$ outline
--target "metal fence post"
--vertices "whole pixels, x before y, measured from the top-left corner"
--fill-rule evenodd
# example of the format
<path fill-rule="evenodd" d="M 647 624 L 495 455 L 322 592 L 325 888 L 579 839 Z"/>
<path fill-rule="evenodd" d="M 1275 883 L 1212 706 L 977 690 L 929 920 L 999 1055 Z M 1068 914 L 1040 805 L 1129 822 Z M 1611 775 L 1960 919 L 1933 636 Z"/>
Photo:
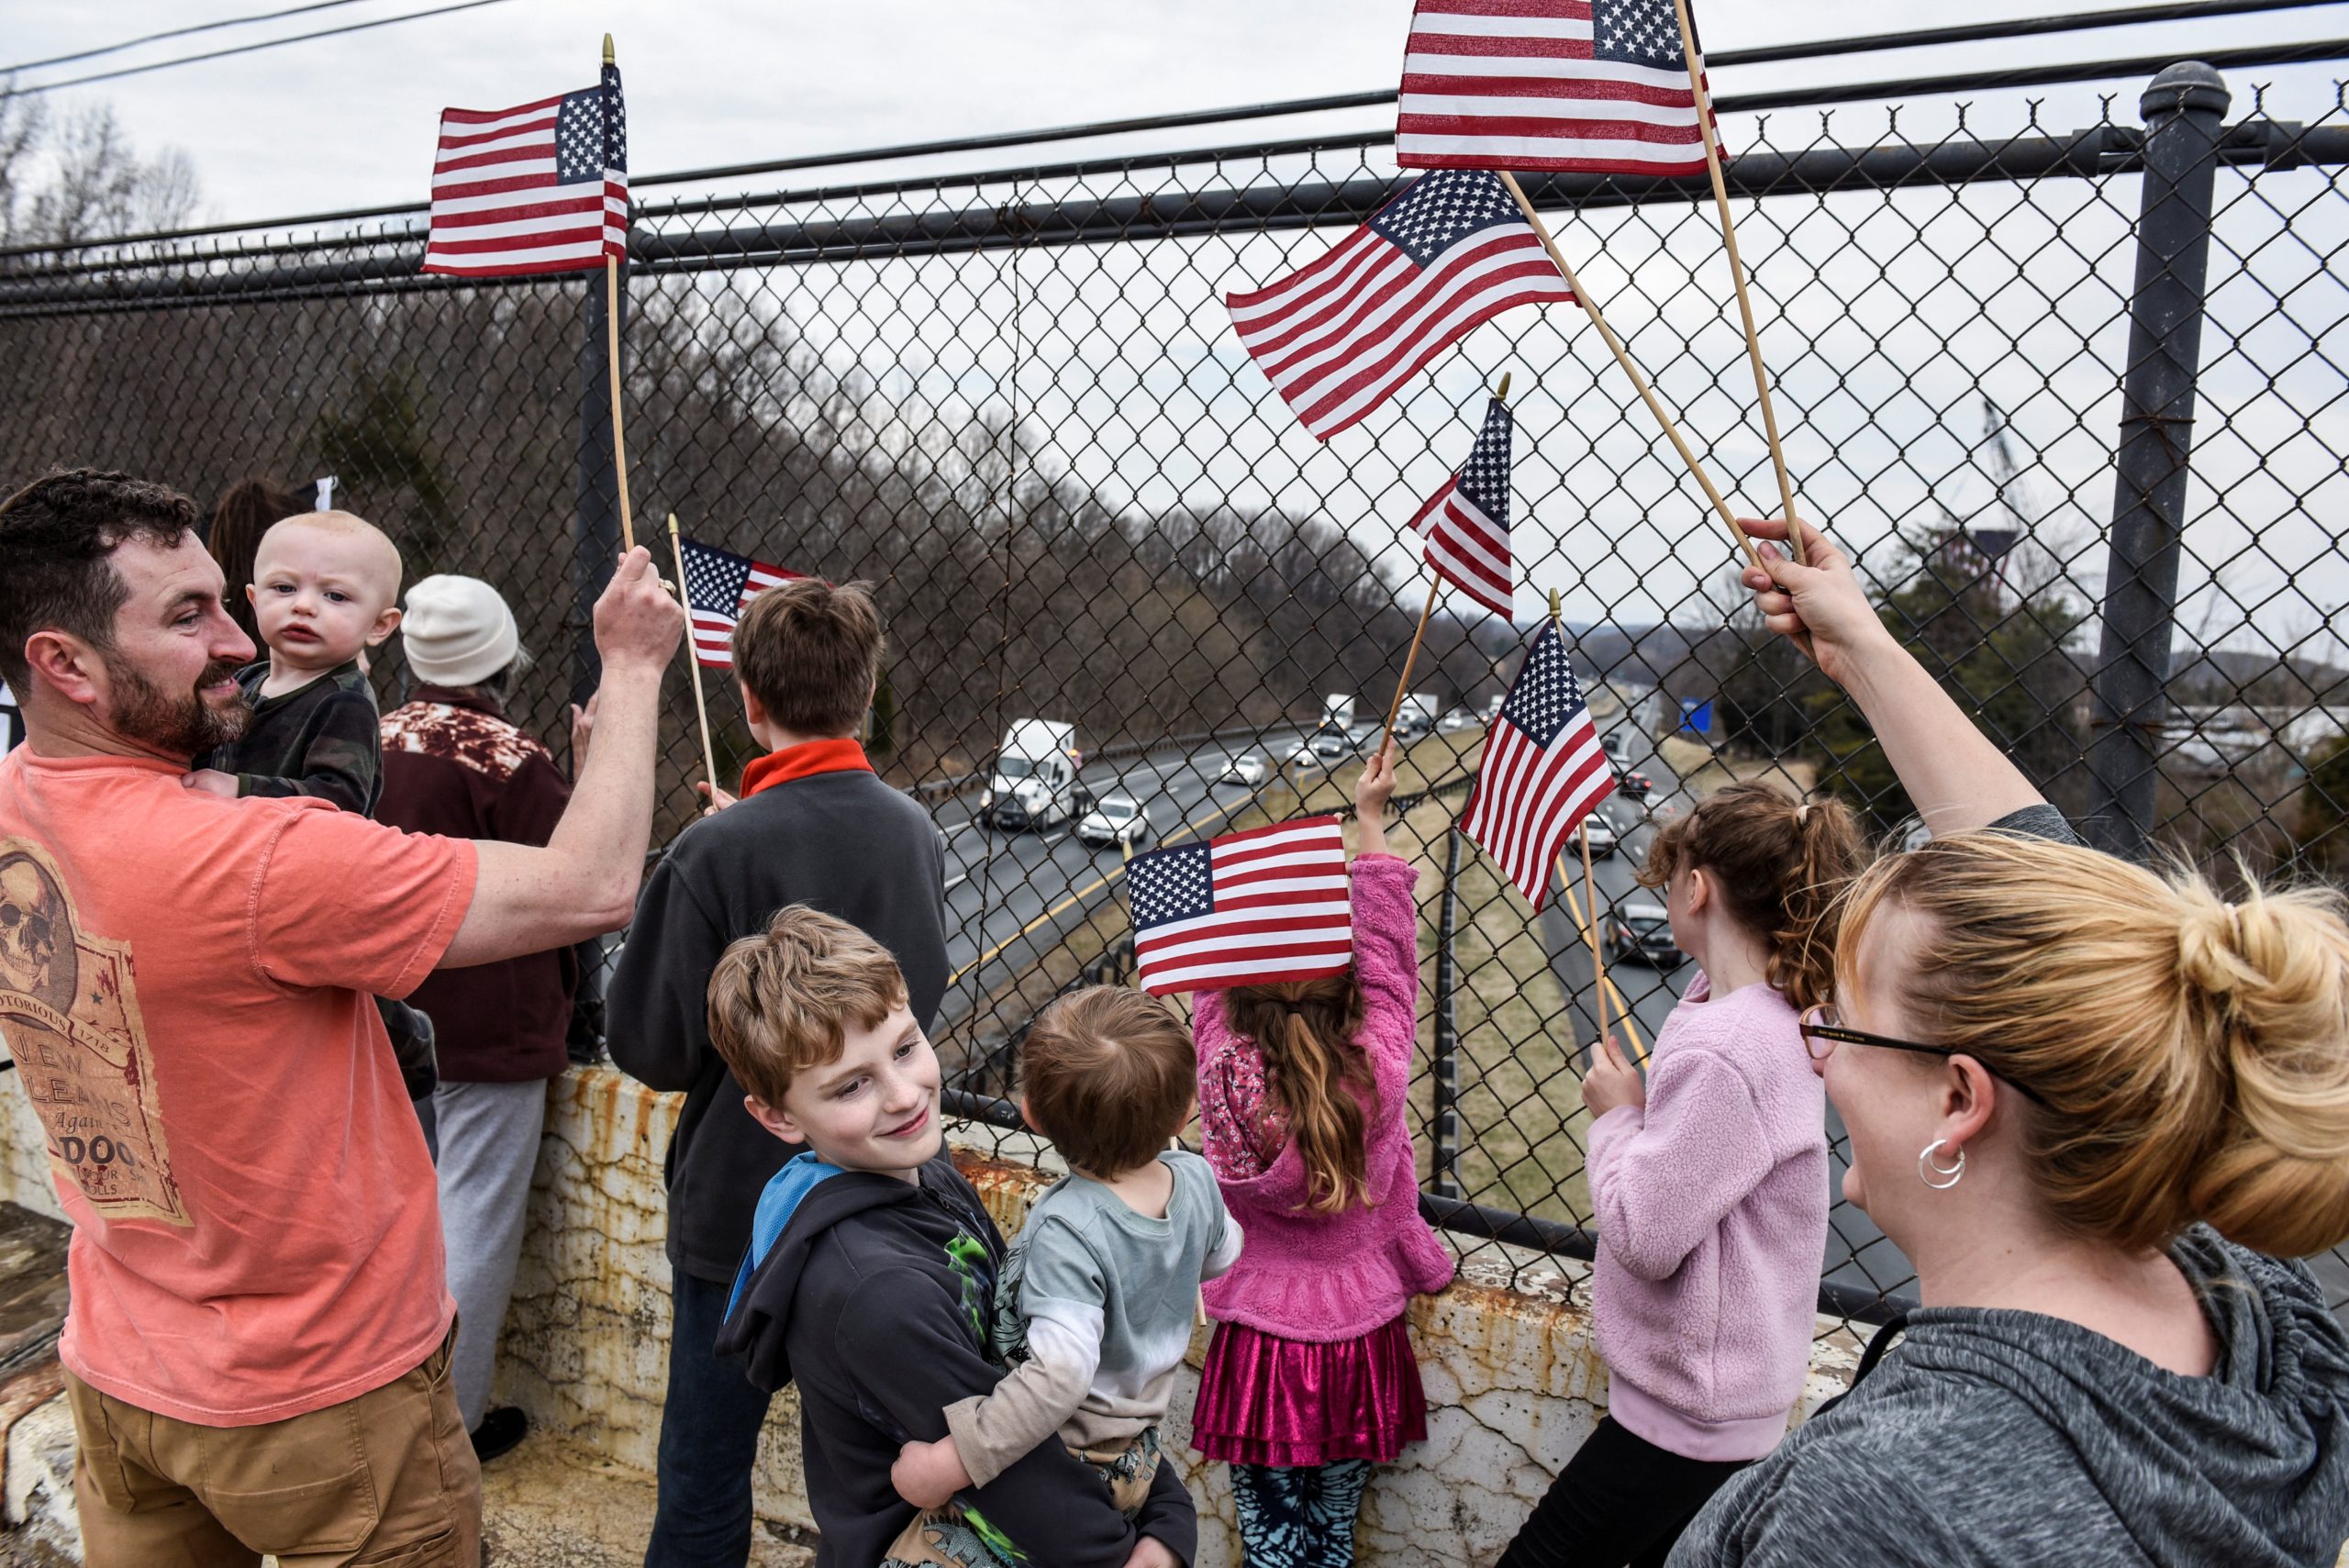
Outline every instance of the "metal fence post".
<path fill-rule="evenodd" d="M 614 568 L 619 546 L 618 481 L 612 429 L 604 279 L 599 272 L 581 275 L 584 283 L 578 361 L 579 418 L 576 504 L 572 521 L 573 540 L 573 638 L 571 701 L 584 705 L 600 683 L 600 660 L 595 646 L 592 617 L 594 605 Z M 619 267 L 622 361 L 625 365 L 628 263 L 623 258 Z"/>
<path fill-rule="evenodd" d="M 2148 851 L 2157 783 L 2156 748 L 2172 663 L 2172 641 L 2219 140 L 2230 95 L 2218 71 L 2198 61 L 2170 65 L 2154 77 L 2140 99 L 2146 128 L 2136 271 L 2132 298 L 2114 508 L 2094 699 L 2087 832 L 2099 848 L 2141 860 Z"/>
<path fill-rule="evenodd" d="M 1453 945 L 1458 904 L 1457 886 L 1461 858 L 1461 836 L 1456 828 L 1448 832 L 1443 884 L 1440 898 L 1436 956 L 1431 1131 L 1433 1143 L 1430 1190 L 1438 1196 L 1455 1199 L 1462 1196 L 1457 1178 L 1458 1140 L 1455 1062 L 1457 1029 L 1454 994 L 1457 981 Z"/>

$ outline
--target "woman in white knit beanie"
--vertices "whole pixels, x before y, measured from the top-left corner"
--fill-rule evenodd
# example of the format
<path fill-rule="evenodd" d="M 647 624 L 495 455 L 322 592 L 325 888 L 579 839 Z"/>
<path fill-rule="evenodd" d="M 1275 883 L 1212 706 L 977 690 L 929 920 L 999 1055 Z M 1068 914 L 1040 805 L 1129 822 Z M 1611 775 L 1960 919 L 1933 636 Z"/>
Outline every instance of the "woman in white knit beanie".
<path fill-rule="evenodd" d="M 459 970 L 435 971 L 414 995 L 436 1018 L 441 1077 L 433 1097 L 440 1198 L 450 1288 L 461 1313 L 451 1371 L 461 1409 L 481 1458 L 494 1457 L 519 1440 L 528 1425 L 518 1408 L 489 1408 L 495 1351 L 516 1273 L 529 1180 L 540 1138 L 548 1082 L 568 1067 L 567 1035 L 580 966 L 566 949 Z M 384 788 L 378 816 L 410 831 L 543 845 L 562 815 L 571 787 L 546 747 L 502 711 L 523 658 L 515 617 L 496 589 L 475 577 L 442 574 L 423 578 L 408 589 L 402 634 L 412 681 L 408 702 L 384 718 Z"/>

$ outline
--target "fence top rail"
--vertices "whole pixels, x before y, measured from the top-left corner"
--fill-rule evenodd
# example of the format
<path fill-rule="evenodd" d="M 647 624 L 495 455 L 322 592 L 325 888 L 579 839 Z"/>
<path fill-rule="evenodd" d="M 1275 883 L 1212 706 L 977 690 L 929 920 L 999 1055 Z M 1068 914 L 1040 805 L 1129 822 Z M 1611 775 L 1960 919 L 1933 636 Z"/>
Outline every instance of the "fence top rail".
<path fill-rule="evenodd" d="M 1268 232 L 1364 221 L 1409 176 L 1358 172 L 1350 177 L 1203 190 L 1187 186 L 1075 196 L 1041 192 L 1035 199 L 864 215 L 778 213 L 716 228 L 640 228 L 629 246 L 635 270 L 651 276 L 739 267 L 797 266 L 863 259 L 1185 238 L 1241 229 Z M 365 240 L 322 239 L 213 255 L 178 253 L 0 275 L 0 320 L 89 311 L 153 310 L 341 295 L 530 286 L 545 280 L 445 278 L 417 272 L 422 236 L 412 234 Z M 2057 177 L 2105 178 L 2142 168 L 2143 131 L 2109 122 L 2064 134 L 1736 154 L 1724 162 L 1729 190 L 1750 197 Z M 2227 127 L 2214 154 L 2221 165 L 2349 166 L 2349 126 L 2313 126 L 2254 117 Z M 1702 200 L 1702 180 L 1560 174 L 1529 177 L 1525 184 L 1536 203 L 1586 211 L 1664 199 Z"/>
<path fill-rule="evenodd" d="M 1392 88 L 700 168 L 637 178 L 631 190 L 861 164 L 1379 106 L 1396 103 L 1398 92 Z M 1709 57 L 1709 72 L 1752 64 L 1831 58 L 1854 53 L 2311 7 L 2330 0 L 2177 0 L 2170 4 L 1723 51 Z M 2179 57 L 2176 49 L 2159 54 L 1716 95 L 1716 110 L 1731 113 L 2078 83 L 2153 73 Z M 42 256 L 409 217 L 427 211 L 428 203 L 409 202 L 139 233 L 70 242 L 0 247 L 0 264 L 17 257 Z M 2349 58 L 2349 38 L 2248 45 L 2194 56 L 2218 67 L 2297 64 Z M 1052 176 L 1052 166 L 1040 166 L 897 180 L 840 189 L 881 192 Z M 1393 139 L 1390 130 L 1301 139 L 1292 147 L 1383 145 Z M 1201 156 L 1147 152 L 1066 166 L 1090 170 Z M 832 193 L 821 190 L 718 198 L 743 206 L 806 199 Z M 700 198 L 685 199 L 638 211 L 643 217 L 705 206 Z"/>

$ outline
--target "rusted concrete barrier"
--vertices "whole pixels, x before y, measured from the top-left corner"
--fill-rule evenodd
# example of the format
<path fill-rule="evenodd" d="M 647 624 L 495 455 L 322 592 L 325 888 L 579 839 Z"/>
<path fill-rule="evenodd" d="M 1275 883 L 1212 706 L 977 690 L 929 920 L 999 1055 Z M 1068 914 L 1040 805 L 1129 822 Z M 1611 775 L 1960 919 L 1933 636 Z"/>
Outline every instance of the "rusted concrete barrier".
<path fill-rule="evenodd" d="M 515 1303 L 507 1322 L 502 1361 L 503 1396 L 529 1409 L 534 1420 L 632 1468 L 653 1468 L 664 1380 L 670 1273 L 661 1245 L 664 1230 L 661 1158 L 674 1123 L 675 1097 L 652 1094 L 608 1069 L 575 1073 L 554 1085 Z M 1604 1410 L 1606 1376 L 1593 1347 L 1579 1266 L 1538 1272 L 1514 1288 L 1474 1265 L 1449 1291 L 1414 1304 L 1411 1324 L 1431 1400 L 1430 1439 L 1376 1478 L 1364 1507 L 1359 1540 L 1364 1564 L 1489 1563 Z M 1184 1377 L 1166 1442 L 1201 1503 L 1201 1568 L 1230 1568 L 1241 1560 L 1222 1466 L 1200 1464 L 1186 1448 L 1195 1375 Z M 810 1525 L 797 1461 L 796 1401 L 779 1398 L 762 1447 L 756 1484 L 761 1514 L 795 1527 Z M 1000 1227 L 1014 1233 L 1052 1176 L 1031 1166 L 964 1154 L 958 1157 Z M 1822 1342 L 1802 1410 L 1845 1386 L 1854 1358 L 1847 1344 Z M 1192 1346 L 1195 1370 L 1208 1341 L 1203 1329 Z"/>
<path fill-rule="evenodd" d="M 675 1123 L 679 1097 L 654 1094 L 608 1068 L 573 1072 L 552 1084 L 518 1280 L 501 1345 L 500 1398 L 528 1409 L 535 1426 L 626 1470 L 653 1470 L 665 1384 L 671 1275 L 662 1250 L 666 1217 L 661 1162 Z M 1360 1561 L 1371 1568 L 1489 1563 L 1605 1409 L 1606 1376 L 1593 1345 L 1580 1265 L 1534 1268 L 1516 1284 L 1472 1264 L 1450 1290 L 1413 1305 L 1411 1325 L 1431 1402 L 1429 1440 L 1378 1474 L 1367 1496 L 1359 1535 Z M 1236 1568 L 1241 1555 L 1222 1466 L 1200 1464 L 1187 1450 L 1187 1419 L 1208 1330 L 1198 1332 L 1164 1441 L 1199 1501 L 1203 1537 L 1197 1568 Z M 795 1530 L 811 1527 L 798 1462 L 796 1402 L 787 1391 L 777 1402 L 760 1451 L 756 1484 L 760 1514 Z M 56 1213 L 39 1129 L 22 1095 L 6 1094 L 0 1114 L 0 1196 Z M 1015 1232 L 1051 1176 L 1032 1165 L 958 1155 L 1005 1232 Z M 1797 1419 L 1846 1385 L 1855 1358 L 1847 1341 L 1823 1337 Z"/>

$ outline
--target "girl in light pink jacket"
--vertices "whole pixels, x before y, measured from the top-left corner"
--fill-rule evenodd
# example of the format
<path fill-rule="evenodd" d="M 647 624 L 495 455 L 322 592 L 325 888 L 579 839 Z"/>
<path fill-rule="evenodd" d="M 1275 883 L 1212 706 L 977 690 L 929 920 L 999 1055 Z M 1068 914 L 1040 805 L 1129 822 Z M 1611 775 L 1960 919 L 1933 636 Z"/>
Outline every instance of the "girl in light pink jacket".
<path fill-rule="evenodd" d="M 1207 1457 L 1229 1462 L 1248 1568 L 1340 1568 L 1352 1562 L 1355 1516 L 1372 1468 L 1426 1435 L 1426 1401 L 1403 1313 L 1412 1295 L 1440 1291 L 1453 1277 L 1455 1261 L 1419 1213 L 1414 1149 L 1406 1118 L 1415 1040 L 1419 974 L 1414 866 L 1386 853 L 1381 816 L 1395 786 L 1391 755 L 1380 754 L 1357 784 L 1358 852 L 1350 868 L 1353 968 L 1333 977 L 1202 993 L 1194 1010 L 1203 1144 L 1227 1207 L 1248 1238 L 1238 1263 L 1203 1289 L 1208 1312 L 1219 1324 L 1203 1364 L 1192 1442 Z"/>
<path fill-rule="evenodd" d="M 1591 1115 L 1586 1169 L 1598 1237 L 1593 1291 L 1598 1345 L 1609 1371 L 1607 1417 L 1567 1464 L 1501 1560 L 1500 1568 L 1640 1568 L 1663 1562 L 1686 1523 L 1733 1473 L 1769 1452 L 1783 1434 L 1808 1368 L 1829 1205 L 1824 1095 L 1799 1028 L 1802 1010 L 1825 1002 L 1831 981 L 1838 894 L 1862 866 L 1863 844 L 1850 810 L 1835 801 L 1800 803 L 1763 784 L 1725 787 L 1655 835 L 1639 880 L 1664 891 L 1675 941 L 1701 969 L 1658 1034 L 1646 1081 L 1605 1040 L 1582 1087 Z"/>

